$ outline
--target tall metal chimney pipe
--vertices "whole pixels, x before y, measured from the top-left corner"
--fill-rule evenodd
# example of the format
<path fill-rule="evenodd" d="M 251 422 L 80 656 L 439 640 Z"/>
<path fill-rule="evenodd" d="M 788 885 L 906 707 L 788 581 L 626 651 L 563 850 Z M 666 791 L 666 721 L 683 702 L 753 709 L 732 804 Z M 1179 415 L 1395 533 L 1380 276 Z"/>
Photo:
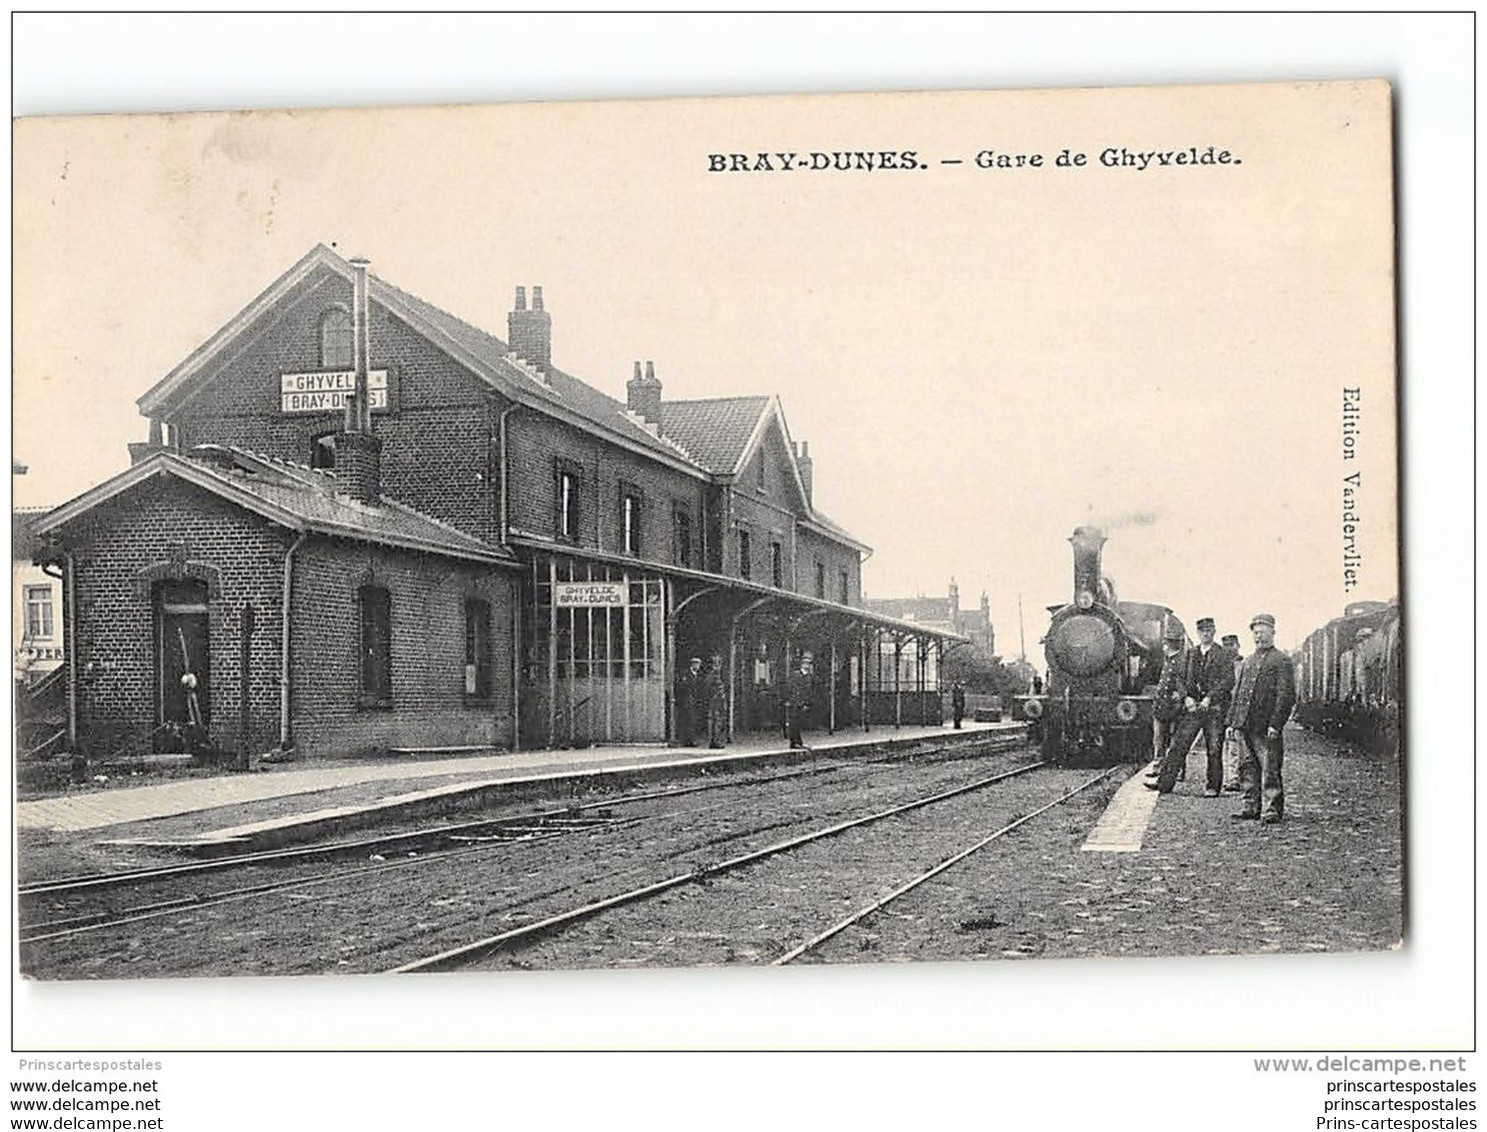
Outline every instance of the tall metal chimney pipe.
<path fill-rule="evenodd" d="M 367 272 L 370 262 L 362 258 L 350 260 L 354 272 L 353 289 L 353 334 L 354 390 L 346 413 L 346 431 L 367 434 L 372 433 L 368 383 L 369 349 L 369 310 Z"/>

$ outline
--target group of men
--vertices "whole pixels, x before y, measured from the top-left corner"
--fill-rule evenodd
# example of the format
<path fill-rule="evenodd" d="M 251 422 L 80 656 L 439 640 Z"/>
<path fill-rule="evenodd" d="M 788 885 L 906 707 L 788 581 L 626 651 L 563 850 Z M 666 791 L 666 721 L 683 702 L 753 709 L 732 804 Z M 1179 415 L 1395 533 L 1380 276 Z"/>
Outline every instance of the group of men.
<path fill-rule="evenodd" d="M 1250 620 L 1256 648 L 1248 658 L 1240 657 L 1237 637 L 1226 636 L 1222 645 L 1215 643 L 1215 621 L 1207 616 L 1196 621 L 1199 643 L 1188 648 L 1181 625 L 1172 618 L 1164 632 L 1164 664 L 1157 688 L 1155 756 L 1144 785 L 1161 793 L 1170 793 L 1185 770 L 1188 753 L 1200 733 L 1204 736 L 1206 751 L 1206 797 L 1218 797 L 1224 789 L 1239 792 L 1243 805 L 1233 818 L 1278 824 L 1284 816 L 1283 759 L 1283 728 L 1296 702 L 1293 661 L 1274 646 L 1275 617 L 1261 612 Z M 1225 781 L 1225 744 L 1237 752 L 1236 776 Z"/>
<path fill-rule="evenodd" d="M 727 693 L 721 657 L 714 654 L 704 672 L 700 656 L 690 658 L 687 669 L 677 678 L 676 699 L 678 739 L 683 746 L 697 746 L 704 732 L 710 748 L 723 748 L 729 736 Z M 782 723 L 791 748 L 803 749 L 802 726 L 811 708 L 813 688 L 813 662 L 810 652 L 801 654 L 786 683 L 781 703 L 784 715 Z"/>

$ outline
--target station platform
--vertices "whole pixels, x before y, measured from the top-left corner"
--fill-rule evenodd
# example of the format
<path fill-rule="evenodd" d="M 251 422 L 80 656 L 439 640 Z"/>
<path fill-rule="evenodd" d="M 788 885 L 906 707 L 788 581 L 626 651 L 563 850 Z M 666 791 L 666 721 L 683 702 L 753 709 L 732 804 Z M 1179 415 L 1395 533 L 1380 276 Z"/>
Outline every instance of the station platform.
<path fill-rule="evenodd" d="M 551 789 L 556 782 L 600 779 L 618 784 L 648 778 L 823 756 L 869 755 L 931 743 L 972 744 L 1021 734 L 1024 724 L 965 722 L 959 731 L 948 725 L 806 735 L 806 750 L 791 750 L 779 736 L 752 736 L 718 750 L 701 747 L 620 746 L 565 750 L 471 752 L 432 758 L 406 752 L 350 762 L 332 760 L 264 766 L 255 771 L 179 779 L 150 785 L 83 787 L 61 796 L 17 803 L 17 828 L 65 833 L 103 832 L 118 840 L 204 851 L 214 846 L 237 851 L 272 848 L 394 820 L 445 813 Z M 155 833 L 127 827 L 195 814 L 190 834 L 162 827 Z"/>

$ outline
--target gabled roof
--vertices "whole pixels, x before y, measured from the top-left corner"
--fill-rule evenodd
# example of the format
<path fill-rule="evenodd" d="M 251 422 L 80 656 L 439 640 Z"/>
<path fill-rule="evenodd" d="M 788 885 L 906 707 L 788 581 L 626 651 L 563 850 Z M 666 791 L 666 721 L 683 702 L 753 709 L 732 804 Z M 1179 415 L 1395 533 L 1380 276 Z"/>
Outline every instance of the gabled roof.
<path fill-rule="evenodd" d="M 628 411 L 627 405 L 551 365 L 540 370 L 517 356 L 503 340 L 369 273 L 368 300 L 380 305 L 501 395 L 589 430 L 596 428 L 608 437 L 700 479 L 737 475 L 775 422 L 789 450 L 792 446 L 779 399 L 773 395 L 663 402 L 659 429 Z M 316 246 L 136 401 L 144 416 L 165 415 L 193 394 L 198 377 L 210 371 L 215 361 L 302 285 L 327 272 L 344 279 L 349 292 L 354 274 L 351 263 L 321 243 Z M 802 521 L 865 552 L 871 550 L 807 503 Z M 793 454 L 790 467 L 802 501 L 807 498 Z"/>
<path fill-rule="evenodd" d="M 868 609 L 885 616 L 916 623 L 939 624 L 951 624 L 953 619 L 948 597 L 920 597 L 910 598 L 891 598 L 865 599 L 864 604 Z"/>
<path fill-rule="evenodd" d="M 12 560 L 30 562 L 41 543 L 35 532 L 36 523 L 47 513 L 47 508 L 15 508 L 12 515 Z"/>
<path fill-rule="evenodd" d="M 138 484 L 158 476 L 172 477 L 203 489 L 289 529 L 333 536 L 487 563 L 515 565 L 514 555 L 384 496 L 373 506 L 336 494 L 334 477 L 327 473 L 231 447 L 204 445 L 184 453 L 164 449 L 47 514 L 34 525 L 38 536 L 58 530 Z"/>
<path fill-rule="evenodd" d="M 743 463 L 751 441 L 773 399 L 767 396 L 744 396 L 728 398 L 662 401 L 662 433 L 677 439 L 705 469 L 714 474 L 736 475 Z"/>
<path fill-rule="evenodd" d="M 523 361 L 500 339 L 369 273 L 368 300 L 385 308 L 505 397 L 606 431 L 622 443 L 639 448 L 681 470 L 700 476 L 703 471 L 680 445 L 661 436 L 628 413 L 625 405 L 552 366 L 541 371 Z M 345 279 L 349 292 L 354 272 L 349 262 L 323 245 L 317 245 L 137 401 L 142 414 L 152 416 L 169 411 L 180 397 L 189 396 L 195 379 L 256 322 L 318 272 L 327 271 Z"/>

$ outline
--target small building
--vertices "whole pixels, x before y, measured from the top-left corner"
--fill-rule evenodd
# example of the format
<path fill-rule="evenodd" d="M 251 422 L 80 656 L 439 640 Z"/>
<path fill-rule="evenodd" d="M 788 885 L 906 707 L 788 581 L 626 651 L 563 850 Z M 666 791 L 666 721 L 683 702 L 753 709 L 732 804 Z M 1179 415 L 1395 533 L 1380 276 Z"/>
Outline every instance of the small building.
<path fill-rule="evenodd" d="M 552 321 L 540 287 L 517 289 L 503 341 L 317 246 L 139 399 L 151 439 L 132 447 L 133 467 L 49 514 L 37 529 L 49 542 L 38 555 L 72 578 L 77 601 L 75 707 L 77 739 L 91 750 L 162 741 L 196 726 L 225 748 L 291 741 L 310 754 L 387 746 L 552 747 L 687 740 L 696 714 L 687 660 L 718 658 L 732 731 L 777 729 L 785 677 L 807 652 L 816 658 L 810 724 L 824 729 L 939 720 L 933 664 L 883 679 L 883 655 L 935 655 L 955 634 L 878 615 L 862 606 L 861 561 L 870 549 L 818 509 L 809 446 L 793 440 L 776 396 L 666 400 L 653 362 L 635 362 L 621 402 L 553 365 Z"/>
<path fill-rule="evenodd" d="M 60 576 L 46 571 L 32 560 L 41 545 L 34 530 L 35 523 L 46 513 L 46 509 L 26 508 L 14 510 L 12 519 L 13 673 L 16 683 L 32 688 L 61 666 L 65 657 L 65 630 L 60 600 L 62 586 Z"/>

